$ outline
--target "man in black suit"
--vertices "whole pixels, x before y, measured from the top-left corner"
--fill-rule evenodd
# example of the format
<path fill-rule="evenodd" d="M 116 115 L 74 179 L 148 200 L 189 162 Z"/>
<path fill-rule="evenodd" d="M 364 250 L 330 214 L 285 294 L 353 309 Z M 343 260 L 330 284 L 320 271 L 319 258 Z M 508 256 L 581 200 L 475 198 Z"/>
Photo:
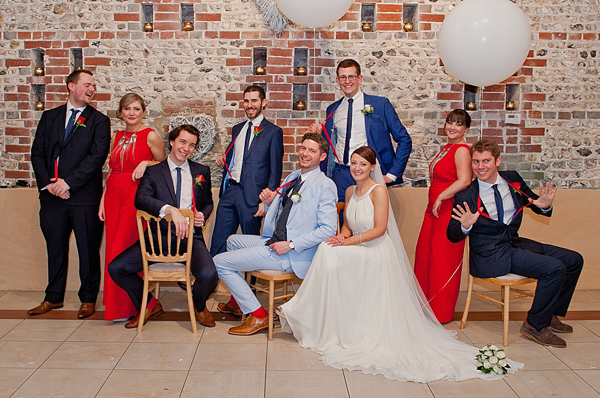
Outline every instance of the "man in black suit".
<path fill-rule="evenodd" d="M 516 171 L 497 171 L 501 161 L 499 146 L 493 141 L 483 139 L 474 144 L 471 149 L 473 171 L 476 178 L 470 186 L 455 195 L 454 213 L 447 229 L 447 235 L 450 241 L 457 242 L 470 235 L 470 272 L 473 276 L 483 278 L 496 277 L 511 273 L 537 279 L 537 286 L 532 306 L 521 328 L 521 333 L 539 344 L 556 347 L 566 347 L 566 342 L 553 333 L 571 333 L 573 328 L 559 320 L 558 316 L 565 317 L 583 265 L 583 258 L 578 252 L 518 237 L 524 207 L 530 207 L 536 214 L 551 216 L 554 196 L 558 188 L 549 183 L 540 185 L 540 195 L 535 194 Z"/>
<path fill-rule="evenodd" d="M 28 311 L 28 315 L 39 315 L 63 306 L 67 278 L 69 242 L 71 234 L 74 230 L 79 256 L 79 271 L 81 283 L 79 297 L 82 303 L 78 314 L 78 318 L 86 318 L 93 314 L 101 280 L 100 255 L 99 251 L 102 239 L 103 225 L 97 216 L 102 190 L 102 169 L 109 151 L 111 134 L 109 118 L 89 105 L 96 90 L 93 74 L 86 70 L 79 70 L 71 73 L 67 78 L 68 100 L 66 104 L 44 112 L 38 124 L 31 151 L 31 159 L 40 195 L 40 224 L 47 245 L 48 263 L 48 281 L 44 301 L 38 306 Z"/>
<path fill-rule="evenodd" d="M 187 159 L 195 152 L 200 133 L 194 126 L 185 124 L 176 128 L 169 133 L 170 153 L 166 160 L 148 168 L 141 180 L 136 193 L 135 207 L 156 216 L 171 215 L 176 229 L 173 239 L 177 236 L 187 238 L 187 221 L 179 212 L 178 208 L 193 208 L 195 216 L 193 222 L 195 227 L 193 241 L 191 271 L 196 279 L 193 288 L 193 297 L 198 321 L 204 326 L 213 327 L 215 323 L 206 305 L 206 301 L 215 288 L 218 280 L 217 273 L 212 258 L 207 249 L 203 237 L 202 228 L 213 210 L 213 202 L 211 189 L 210 168 Z M 109 265 L 108 270 L 115 283 L 128 293 L 134 305 L 140 311 L 143 291 L 143 280 L 137 273 L 143 269 L 139 240 L 115 258 Z M 149 293 L 144 323 L 151 317 L 160 315 L 163 311 L 161 303 Z M 135 318 L 126 324 L 125 328 L 137 328 L 139 321 L 139 313 Z M 186 245 L 184 240 L 182 247 Z"/>

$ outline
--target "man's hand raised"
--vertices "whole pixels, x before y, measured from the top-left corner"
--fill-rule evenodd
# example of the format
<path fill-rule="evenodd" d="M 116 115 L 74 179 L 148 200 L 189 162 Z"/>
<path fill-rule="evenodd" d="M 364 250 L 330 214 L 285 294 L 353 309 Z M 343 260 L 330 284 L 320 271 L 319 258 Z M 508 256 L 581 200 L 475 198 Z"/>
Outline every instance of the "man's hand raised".
<path fill-rule="evenodd" d="M 469 205 L 465 202 L 463 202 L 464 207 L 457 204 L 453 211 L 452 218 L 459 221 L 464 229 L 469 229 L 476 222 L 480 215 L 480 213 L 476 211 L 475 213 L 471 212 Z M 483 211 L 482 207 L 479 211 Z"/>

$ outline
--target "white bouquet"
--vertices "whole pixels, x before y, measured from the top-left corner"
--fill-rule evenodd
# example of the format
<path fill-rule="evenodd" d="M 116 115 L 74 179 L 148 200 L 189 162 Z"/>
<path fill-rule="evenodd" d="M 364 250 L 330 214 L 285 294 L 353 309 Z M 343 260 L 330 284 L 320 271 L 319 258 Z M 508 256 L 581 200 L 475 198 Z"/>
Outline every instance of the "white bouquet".
<path fill-rule="evenodd" d="M 481 352 L 475 357 L 478 362 L 478 366 L 477 369 L 485 373 L 489 373 L 491 372 L 502 375 L 507 374 L 510 367 L 506 360 L 506 356 L 503 349 L 498 349 L 498 347 L 489 343 L 478 351 Z"/>

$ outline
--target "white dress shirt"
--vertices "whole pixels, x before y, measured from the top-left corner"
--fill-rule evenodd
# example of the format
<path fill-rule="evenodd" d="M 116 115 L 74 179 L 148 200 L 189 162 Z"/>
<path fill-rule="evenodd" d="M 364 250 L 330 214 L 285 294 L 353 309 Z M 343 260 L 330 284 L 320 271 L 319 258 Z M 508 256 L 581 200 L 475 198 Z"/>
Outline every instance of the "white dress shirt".
<path fill-rule="evenodd" d="M 181 166 L 181 181 L 182 185 L 181 189 L 180 208 L 185 209 L 192 209 L 192 188 L 193 180 L 190 169 L 189 162 L 186 160 Z M 175 192 L 177 189 L 177 173 L 176 169 L 178 166 L 167 156 L 167 161 L 171 175 Z M 160 210 L 159 217 L 164 217 L 166 214 L 166 208 L 171 205 L 165 204 Z"/>
<path fill-rule="evenodd" d="M 77 115 L 76 120 L 80 117 L 87 106 L 86 106 L 79 108 L 74 107 L 68 100 L 67 104 L 67 108 L 65 122 L 65 129 L 68 124 L 70 117 L 71 119 L 72 113 L 71 109 L 77 109 L 78 111 Z"/>
<path fill-rule="evenodd" d="M 265 116 L 261 113 L 260 115 L 255 118 L 251 120 L 246 121 L 236 139 L 234 146 L 233 163 L 230 167 L 232 179 L 236 181 L 236 182 L 240 182 L 242 169 L 244 151 L 245 147 L 246 136 L 249 122 L 252 122 L 253 127 L 251 133 L 250 131 L 249 146 L 250 146 L 255 136 L 253 133 L 255 127 L 260 126 Z"/>
<path fill-rule="evenodd" d="M 516 211 L 513 199 L 510 192 L 510 188 L 507 182 L 498 174 L 497 176 L 496 183 L 492 184 L 479 180 L 478 179 L 480 197 L 483 204 L 487 210 L 490 217 L 495 220 L 498 220 L 498 212 L 494 196 L 493 185 L 497 184 L 499 192 L 501 196 L 504 209 L 503 220 L 504 224 L 509 224 Z"/>
<path fill-rule="evenodd" d="M 352 98 L 354 100 L 352 106 L 352 126 L 349 150 L 349 155 L 353 153 L 359 147 L 368 145 L 365 122 L 365 115 L 361 112 L 364 108 L 364 96 L 363 92 L 359 90 Z M 348 107 L 348 99 L 345 95 L 334 114 L 334 122 L 337 132 L 336 152 L 342 161 L 345 147 Z"/>

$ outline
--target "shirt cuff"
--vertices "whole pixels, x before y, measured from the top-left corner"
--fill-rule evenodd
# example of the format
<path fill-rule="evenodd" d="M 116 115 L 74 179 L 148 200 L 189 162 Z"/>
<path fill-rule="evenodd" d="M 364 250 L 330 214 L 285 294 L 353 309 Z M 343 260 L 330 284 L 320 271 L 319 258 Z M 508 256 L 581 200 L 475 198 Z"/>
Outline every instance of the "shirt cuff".
<path fill-rule="evenodd" d="M 472 228 L 472 224 L 469 228 L 465 229 L 461 224 L 461 229 L 463 233 L 463 234 L 468 235 Z"/>
<path fill-rule="evenodd" d="M 551 204 L 547 209 L 539 209 L 545 214 L 551 211 L 553 207 Z"/>
<path fill-rule="evenodd" d="M 159 213 L 159 217 L 161 218 L 165 217 L 166 213 L 166 209 L 171 205 L 166 204 L 160 209 Z"/>
<path fill-rule="evenodd" d="M 397 180 L 397 176 L 393 175 L 394 174 L 387 173 L 386 176 L 387 177 L 394 182 Z"/>

